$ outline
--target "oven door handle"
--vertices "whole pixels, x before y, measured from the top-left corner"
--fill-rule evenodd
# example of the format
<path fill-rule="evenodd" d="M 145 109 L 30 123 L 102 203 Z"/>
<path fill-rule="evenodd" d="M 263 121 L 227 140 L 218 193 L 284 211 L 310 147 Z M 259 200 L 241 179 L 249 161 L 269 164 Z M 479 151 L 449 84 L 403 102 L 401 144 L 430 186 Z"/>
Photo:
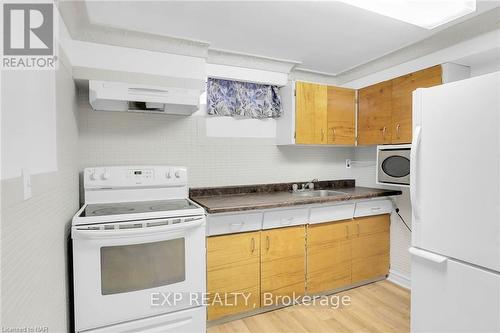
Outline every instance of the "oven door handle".
<path fill-rule="evenodd" d="M 141 236 L 150 236 L 169 233 L 196 228 L 204 224 L 206 219 L 200 218 L 192 222 L 181 223 L 172 225 L 149 227 L 143 227 L 134 229 L 102 230 L 86 230 L 78 229 L 78 227 L 74 227 L 72 235 L 74 239 L 96 239 L 125 238 Z"/>

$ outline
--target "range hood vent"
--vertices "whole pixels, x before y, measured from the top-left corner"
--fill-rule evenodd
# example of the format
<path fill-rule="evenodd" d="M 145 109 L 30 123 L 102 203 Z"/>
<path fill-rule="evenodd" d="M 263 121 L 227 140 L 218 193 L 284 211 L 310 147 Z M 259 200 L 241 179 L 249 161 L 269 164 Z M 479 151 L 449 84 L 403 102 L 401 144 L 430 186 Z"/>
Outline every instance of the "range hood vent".
<path fill-rule="evenodd" d="M 198 110 L 199 106 L 199 100 L 201 93 L 201 89 L 172 87 L 161 87 L 141 85 L 120 82 L 100 81 L 89 80 L 89 101 L 92 107 L 96 111 L 116 111 L 166 114 L 189 115 Z"/>

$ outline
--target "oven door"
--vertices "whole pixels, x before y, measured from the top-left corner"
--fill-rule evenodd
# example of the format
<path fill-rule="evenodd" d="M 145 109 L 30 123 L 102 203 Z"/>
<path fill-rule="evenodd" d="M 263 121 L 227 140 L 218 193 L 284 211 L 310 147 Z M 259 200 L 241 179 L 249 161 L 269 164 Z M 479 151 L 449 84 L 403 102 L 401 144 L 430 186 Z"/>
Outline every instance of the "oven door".
<path fill-rule="evenodd" d="M 184 218 L 181 224 L 178 219 L 165 219 L 109 223 L 104 225 L 75 226 L 72 228 L 74 268 L 75 325 L 76 332 L 176 311 L 201 305 L 195 295 L 200 295 L 206 291 L 205 262 L 205 216 Z"/>
<path fill-rule="evenodd" d="M 410 185 L 410 148 L 388 149 L 378 148 L 377 167 L 377 182 L 381 184 Z"/>

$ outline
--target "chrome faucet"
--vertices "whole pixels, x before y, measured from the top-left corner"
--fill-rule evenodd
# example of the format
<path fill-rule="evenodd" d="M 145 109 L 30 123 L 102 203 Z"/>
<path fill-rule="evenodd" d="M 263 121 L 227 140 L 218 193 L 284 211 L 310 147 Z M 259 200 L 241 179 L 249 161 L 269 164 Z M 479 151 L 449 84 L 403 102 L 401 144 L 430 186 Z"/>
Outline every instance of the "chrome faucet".
<path fill-rule="evenodd" d="M 311 190 L 315 189 L 314 188 L 314 183 L 320 181 L 316 178 L 303 185 L 303 188 L 306 187 L 310 189 Z"/>
<path fill-rule="evenodd" d="M 309 190 L 313 190 L 314 188 L 314 183 L 320 181 L 316 178 L 308 182 L 302 184 L 300 190 L 298 184 L 293 184 L 292 187 L 292 192 L 299 192 Z"/>

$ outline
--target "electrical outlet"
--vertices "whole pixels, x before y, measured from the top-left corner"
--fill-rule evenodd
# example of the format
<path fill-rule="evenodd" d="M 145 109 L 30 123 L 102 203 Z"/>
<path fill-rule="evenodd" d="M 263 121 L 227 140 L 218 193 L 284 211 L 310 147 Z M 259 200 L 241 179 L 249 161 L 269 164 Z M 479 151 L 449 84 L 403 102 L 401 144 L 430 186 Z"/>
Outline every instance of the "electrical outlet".
<path fill-rule="evenodd" d="M 350 159 L 346 159 L 345 164 L 346 168 L 351 168 L 351 160 Z"/>

